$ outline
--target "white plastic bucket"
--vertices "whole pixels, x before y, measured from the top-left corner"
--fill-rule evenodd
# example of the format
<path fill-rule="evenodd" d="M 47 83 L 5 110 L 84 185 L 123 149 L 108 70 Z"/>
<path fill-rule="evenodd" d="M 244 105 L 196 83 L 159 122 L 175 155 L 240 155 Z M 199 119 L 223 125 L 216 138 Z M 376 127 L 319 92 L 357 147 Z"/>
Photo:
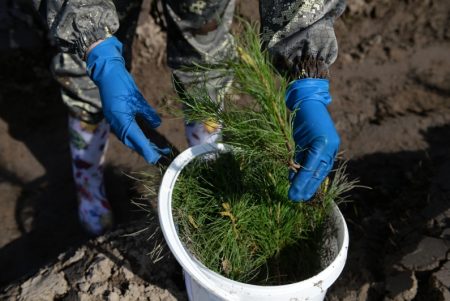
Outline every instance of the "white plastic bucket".
<path fill-rule="evenodd" d="M 158 209 L 160 224 L 167 243 L 173 254 L 184 270 L 186 287 L 190 301 L 226 300 L 264 301 L 268 300 L 307 301 L 316 301 L 323 300 L 327 290 L 335 281 L 343 270 L 347 256 L 349 239 L 347 226 L 343 217 L 337 206 L 334 206 L 333 216 L 336 222 L 336 230 L 337 254 L 334 260 L 323 270 L 318 274 L 306 280 L 292 284 L 275 286 L 259 286 L 242 283 L 228 279 L 210 270 L 192 256 L 179 239 L 172 215 L 172 192 L 179 174 L 188 163 L 196 157 L 220 151 L 227 151 L 228 147 L 223 144 L 205 144 L 189 148 L 176 157 L 163 176 L 158 198 Z"/>

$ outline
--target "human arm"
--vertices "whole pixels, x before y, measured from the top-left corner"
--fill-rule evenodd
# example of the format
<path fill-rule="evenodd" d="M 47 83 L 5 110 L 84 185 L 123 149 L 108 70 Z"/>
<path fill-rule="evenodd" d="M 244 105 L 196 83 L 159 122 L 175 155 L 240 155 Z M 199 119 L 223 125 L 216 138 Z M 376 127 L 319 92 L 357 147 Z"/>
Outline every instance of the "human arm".
<path fill-rule="evenodd" d="M 80 84 L 96 88 L 89 79 L 80 77 L 85 67 L 83 60 L 87 60 L 86 64 L 90 77 L 99 89 L 88 104 L 83 103 L 84 112 L 90 113 L 94 109 L 99 108 L 117 136 L 124 144 L 137 151 L 150 163 L 155 163 L 159 158 L 161 154 L 165 154 L 169 150 L 161 150 L 151 143 L 144 135 L 136 123 L 135 117 L 139 116 L 152 127 L 159 126 L 160 120 L 156 113 L 147 103 L 139 91 L 132 77 L 126 69 L 122 55 L 122 44 L 112 35 L 117 31 L 119 22 L 115 6 L 111 0 L 75 0 L 67 1 L 45 0 L 33 0 L 35 7 L 45 19 L 49 28 L 49 35 L 64 55 L 71 53 L 79 64 L 75 65 L 71 62 L 67 62 L 64 69 L 79 66 L 80 73 L 71 78 L 75 79 L 73 92 L 77 93 L 82 90 Z M 62 76 L 69 76 L 73 73 L 66 73 Z M 81 96 L 75 93 L 76 97 Z M 89 105 L 92 103 L 98 106 Z"/>
<path fill-rule="evenodd" d="M 155 128 L 159 126 L 161 121 L 157 113 L 147 102 L 140 92 L 132 77 L 125 67 L 125 62 L 122 56 L 122 44 L 114 37 L 110 37 L 96 45 L 87 53 L 87 68 L 89 76 L 95 83 L 99 89 L 103 108 L 103 113 L 115 134 L 123 143 L 143 156 L 147 162 L 154 164 L 160 159 L 161 155 L 169 155 L 170 149 L 166 148 L 160 149 L 146 137 L 140 128 L 135 117 L 141 117 L 151 128 Z"/>
<path fill-rule="evenodd" d="M 329 68 L 337 56 L 338 48 L 333 26 L 335 19 L 345 10 L 345 0 L 293 0 L 289 1 L 269 0 L 261 0 L 262 38 L 263 46 L 267 48 L 278 70 L 292 80 L 286 92 L 286 105 L 294 113 L 293 126 L 293 135 L 296 145 L 295 161 L 301 166 L 297 173 L 291 173 L 291 186 L 289 192 L 289 198 L 294 201 L 304 201 L 310 199 L 317 190 L 320 184 L 330 171 L 339 146 L 340 141 L 327 107 L 331 100 L 329 89 Z"/>
<path fill-rule="evenodd" d="M 106 38 L 114 34 L 119 29 L 119 20 L 114 2 L 110 0 L 73 0 L 69 1 L 53 0 L 33 0 L 33 5 L 47 23 L 50 38 L 62 52 L 76 54 L 81 58 L 85 58 L 87 50 L 93 43 Z"/>

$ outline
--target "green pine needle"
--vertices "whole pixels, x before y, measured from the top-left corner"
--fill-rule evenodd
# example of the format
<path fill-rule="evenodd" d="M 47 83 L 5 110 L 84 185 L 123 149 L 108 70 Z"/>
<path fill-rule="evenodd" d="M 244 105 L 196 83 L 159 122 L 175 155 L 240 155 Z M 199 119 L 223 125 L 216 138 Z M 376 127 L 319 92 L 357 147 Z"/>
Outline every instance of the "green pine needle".
<path fill-rule="evenodd" d="M 187 120 L 221 124 L 223 139 L 234 150 L 230 153 L 221 153 L 213 157 L 199 158 L 190 163 L 179 177 L 173 193 L 173 214 L 179 230 L 180 238 L 191 252 L 207 267 L 231 279 L 243 282 L 262 284 L 282 284 L 299 281 L 311 276 L 320 269 L 329 254 L 326 241 L 332 236 L 333 230 L 330 215 L 333 202 L 339 202 L 356 183 L 347 179 L 344 167 L 339 168 L 331 181 L 326 179 L 312 201 L 301 203 L 290 202 L 287 197 L 289 187 L 288 168 L 298 169 L 292 160 L 295 150 L 292 134 L 292 117 L 285 107 L 284 96 L 288 83 L 272 66 L 266 51 L 261 51 L 260 38 L 255 26 L 244 22 L 244 31 L 237 39 L 237 56 L 221 66 L 197 66 L 197 71 L 220 68 L 224 72 L 231 72 L 235 78 L 232 89 L 225 98 L 225 107 L 209 99 L 206 89 L 193 89 L 182 99 Z M 245 103 L 236 101 L 236 95 L 246 95 L 253 100 Z"/>

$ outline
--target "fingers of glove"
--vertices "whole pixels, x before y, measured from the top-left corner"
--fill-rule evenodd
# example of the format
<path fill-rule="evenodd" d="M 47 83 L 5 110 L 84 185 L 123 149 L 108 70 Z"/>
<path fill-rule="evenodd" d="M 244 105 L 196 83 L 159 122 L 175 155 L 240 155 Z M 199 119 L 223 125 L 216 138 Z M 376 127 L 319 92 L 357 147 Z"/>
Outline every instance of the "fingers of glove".
<path fill-rule="evenodd" d="M 323 139 L 319 139 L 312 143 L 310 147 L 306 152 L 305 156 L 304 161 L 301 168 L 294 177 L 292 181 L 291 186 L 288 193 L 289 198 L 293 201 L 305 201 L 311 198 L 315 191 L 312 194 L 310 189 L 307 189 L 309 183 L 313 176 L 317 176 L 319 171 L 320 164 L 324 155 L 324 151 L 326 150 L 326 143 Z"/>
<path fill-rule="evenodd" d="M 303 164 L 303 162 L 308 152 L 305 148 L 300 148 L 297 144 L 296 148 L 295 163 L 298 164 Z M 297 172 L 291 169 L 289 171 L 289 181 L 292 182 Z"/>
<path fill-rule="evenodd" d="M 124 138 L 124 143 L 132 149 L 139 153 L 147 162 L 153 164 L 157 163 L 163 153 L 164 154 L 170 152 L 170 150 L 157 148 L 154 144 L 150 142 L 134 120 L 130 125 Z"/>
<path fill-rule="evenodd" d="M 148 104 L 141 94 L 139 98 L 140 106 L 139 104 L 139 109 L 137 112 L 140 116 L 144 118 L 147 123 L 153 128 L 157 128 L 161 123 L 161 120 L 159 116 L 155 110 Z"/>
<path fill-rule="evenodd" d="M 148 141 L 152 148 L 158 152 L 159 154 L 167 156 L 168 155 L 171 153 L 171 148 L 168 147 L 162 148 L 157 147 L 156 145 L 149 140 L 150 141 Z"/>
<path fill-rule="evenodd" d="M 302 169 L 296 173 L 289 189 L 288 194 L 289 199 L 295 202 L 305 201 L 309 200 L 312 196 L 307 189 L 308 184 L 314 172 L 308 170 Z"/>
<path fill-rule="evenodd" d="M 289 168 L 289 172 L 288 176 L 289 182 L 292 182 L 296 174 L 296 172 L 294 170 L 290 169 Z"/>
<path fill-rule="evenodd" d="M 324 179 L 328 175 L 332 168 L 334 159 L 336 155 L 338 146 L 330 148 L 330 145 L 323 141 L 316 141 L 315 145 L 310 150 L 307 154 L 304 165 L 293 177 L 291 186 L 288 193 L 289 199 L 294 201 L 309 200 L 315 193 Z"/>
<path fill-rule="evenodd" d="M 302 150 L 304 151 L 299 151 L 296 156 L 295 163 L 298 164 L 303 161 L 306 151 Z M 288 176 L 289 182 L 293 182 L 294 179 L 297 174 L 297 172 L 292 169 L 289 169 L 289 174 Z"/>
<path fill-rule="evenodd" d="M 316 192 L 318 189 L 320 185 L 328 174 L 330 172 L 332 165 L 322 161 L 319 165 L 313 176 L 311 178 L 308 184 L 306 185 L 305 190 L 305 194 L 312 197 Z"/>

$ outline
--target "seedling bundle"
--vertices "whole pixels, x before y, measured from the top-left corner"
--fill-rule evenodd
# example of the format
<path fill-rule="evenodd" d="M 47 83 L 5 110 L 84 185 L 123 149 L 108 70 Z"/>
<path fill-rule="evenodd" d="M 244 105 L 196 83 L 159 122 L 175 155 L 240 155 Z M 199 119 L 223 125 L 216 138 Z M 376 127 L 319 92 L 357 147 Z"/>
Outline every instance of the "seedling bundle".
<path fill-rule="evenodd" d="M 291 116 L 284 103 L 284 96 L 288 83 L 272 66 L 266 52 L 261 50 L 260 40 L 255 27 L 244 23 L 244 30 L 237 42 L 238 56 L 222 66 L 213 66 L 222 69 L 222 73 L 231 72 L 234 77 L 233 88 L 225 98 L 225 106 L 210 100 L 205 89 L 192 89 L 183 99 L 186 117 L 190 121 L 203 121 L 212 126 L 220 124 L 224 142 L 230 147 L 230 151 L 195 159 L 182 172 L 173 191 L 173 213 L 180 239 L 196 258 L 210 269 L 236 281 L 261 285 L 293 283 L 316 274 L 333 256 L 329 249 L 329 240 L 333 233 L 333 222 L 330 217 L 333 202 L 339 202 L 342 194 L 351 189 L 355 183 L 347 180 L 343 167 L 335 172 L 332 180 L 326 179 L 313 199 L 305 203 L 294 203 L 286 198 L 289 186 L 288 169 L 296 171 L 300 167 L 292 160 L 295 148 L 291 133 Z M 251 101 L 236 101 L 236 95 L 249 97 Z M 211 70 L 203 66 L 198 69 Z"/>

